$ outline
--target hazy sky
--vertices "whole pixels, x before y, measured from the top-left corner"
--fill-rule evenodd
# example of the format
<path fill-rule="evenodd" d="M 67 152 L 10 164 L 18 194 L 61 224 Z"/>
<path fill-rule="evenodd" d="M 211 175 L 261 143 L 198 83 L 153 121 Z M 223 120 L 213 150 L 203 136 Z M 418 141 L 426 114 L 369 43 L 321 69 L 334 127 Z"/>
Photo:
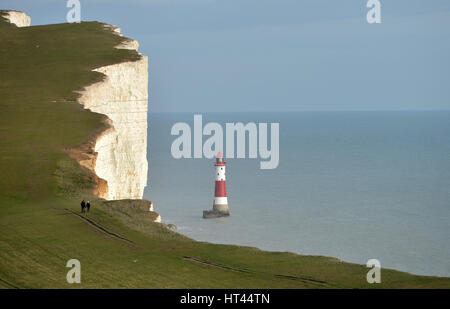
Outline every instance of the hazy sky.
<path fill-rule="evenodd" d="M 382 0 L 382 24 L 368 24 L 366 20 L 367 0 L 132 0 L 81 0 L 83 21 L 97 20 L 114 24 L 122 28 L 122 33 L 140 41 L 140 51 L 150 57 L 151 111 L 291 111 L 316 110 L 389 110 L 450 109 L 450 0 Z M 33 25 L 64 22 L 67 11 L 65 0 L 1 0 L 0 8 L 22 10 L 31 16 Z"/>

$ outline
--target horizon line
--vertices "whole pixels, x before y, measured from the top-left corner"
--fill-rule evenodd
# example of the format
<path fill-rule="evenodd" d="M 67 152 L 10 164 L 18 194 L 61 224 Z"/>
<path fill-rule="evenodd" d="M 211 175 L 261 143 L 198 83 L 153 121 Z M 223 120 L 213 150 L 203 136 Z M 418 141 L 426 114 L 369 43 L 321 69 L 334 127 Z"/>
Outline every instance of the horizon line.
<path fill-rule="evenodd" d="M 450 108 L 448 109 L 416 109 L 400 110 L 402 109 L 396 110 L 279 110 L 257 111 L 154 111 L 148 110 L 149 113 L 167 114 L 174 113 L 198 114 L 207 113 L 320 113 L 333 112 L 337 113 L 342 112 L 368 112 L 366 113 L 375 112 L 450 112 Z"/>

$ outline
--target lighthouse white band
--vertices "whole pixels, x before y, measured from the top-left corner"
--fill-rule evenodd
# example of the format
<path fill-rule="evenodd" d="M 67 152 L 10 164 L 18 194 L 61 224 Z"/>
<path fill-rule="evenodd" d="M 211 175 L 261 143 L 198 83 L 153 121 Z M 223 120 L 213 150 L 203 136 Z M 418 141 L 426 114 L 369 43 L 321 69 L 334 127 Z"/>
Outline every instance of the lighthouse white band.
<path fill-rule="evenodd" d="M 225 173 L 225 166 L 216 166 L 216 175 L 215 180 L 218 181 L 224 181 L 226 180 Z"/>
<path fill-rule="evenodd" d="M 228 204 L 227 199 L 227 197 L 215 197 L 214 200 L 214 205 L 226 205 Z"/>

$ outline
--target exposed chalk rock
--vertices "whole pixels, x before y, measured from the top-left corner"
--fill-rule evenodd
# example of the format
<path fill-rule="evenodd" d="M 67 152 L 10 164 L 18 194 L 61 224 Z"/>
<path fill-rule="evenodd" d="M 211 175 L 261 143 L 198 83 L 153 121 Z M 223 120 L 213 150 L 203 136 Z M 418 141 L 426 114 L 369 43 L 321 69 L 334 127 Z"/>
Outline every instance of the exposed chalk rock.
<path fill-rule="evenodd" d="M 121 33 L 121 29 L 119 27 L 109 24 L 105 24 L 102 26 L 107 29 L 120 36 L 124 36 Z"/>
<path fill-rule="evenodd" d="M 149 202 L 149 210 L 150 212 L 154 212 L 154 207 L 152 202 Z"/>
<path fill-rule="evenodd" d="M 148 163 L 147 158 L 147 121 L 148 99 L 148 57 L 141 55 L 141 59 L 134 62 L 126 62 L 94 69 L 106 75 L 103 81 L 96 83 L 85 88 L 79 101 L 85 108 L 95 112 L 107 115 L 110 120 L 111 128 L 98 137 L 94 149 L 97 154 L 94 170 L 98 177 L 107 181 L 107 190 L 101 197 L 109 200 L 128 199 L 141 199 L 147 182 Z M 115 48 L 124 48 L 139 47 L 136 43 L 128 44 L 128 40 Z M 119 35 L 121 30 L 113 26 L 105 26 Z"/>
<path fill-rule="evenodd" d="M 18 27 L 27 27 L 31 25 L 31 17 L 22 12 L 11 10 L 2 10 L 1 12 L 4 18 L 8 20 L 11 23 L 17 26 Z"/>
<path fill-rule="evenodd" d="M 139 46 L 139 45 L 138 41 L 134 40 L 126 40 L 116 46 L 116 48 L 121 49 L 127 49 L 134 50 L 138 50 Z"/>
<path fill-rule="evenodd" d="M 139 45 L 138 41 L 132 39 L 128 39 L 129 38 L 126 39 L 118 45 L 117 44 L 116 48 L 121 49 L 127 49 L 134 50 L 138 50 L 139 46 Z M 113 25 L 105 24 L 104 27 L 109 30 L 113 32 L 115 34 L 121 37 L 123 37 L 122 33 L 121 35 L 121 30 L 120 28 Z"/>
<path fill-rule="evenodd" d="M 154 220 L 154 222 L 159 223 L 161 223 L 161 216 L 158 214 L 157 218 Z"/>

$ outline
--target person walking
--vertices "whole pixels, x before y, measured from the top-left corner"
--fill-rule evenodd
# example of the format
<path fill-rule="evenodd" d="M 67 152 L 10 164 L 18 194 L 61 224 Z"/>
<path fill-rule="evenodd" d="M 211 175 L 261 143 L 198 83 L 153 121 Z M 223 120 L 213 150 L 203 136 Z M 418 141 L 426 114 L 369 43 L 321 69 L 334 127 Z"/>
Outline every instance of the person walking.
<path fill-rule="evenodd" d="M 85 211 L 86 204 L 85 203 L 84 198 L 81 203 L 81 212 L 84 213 Z"/>
<path fill-rule="evenodd" d="M 88 213 L 90 209 L 90 201 L 88 201 L 86 205 L 87 211 Z"/>

